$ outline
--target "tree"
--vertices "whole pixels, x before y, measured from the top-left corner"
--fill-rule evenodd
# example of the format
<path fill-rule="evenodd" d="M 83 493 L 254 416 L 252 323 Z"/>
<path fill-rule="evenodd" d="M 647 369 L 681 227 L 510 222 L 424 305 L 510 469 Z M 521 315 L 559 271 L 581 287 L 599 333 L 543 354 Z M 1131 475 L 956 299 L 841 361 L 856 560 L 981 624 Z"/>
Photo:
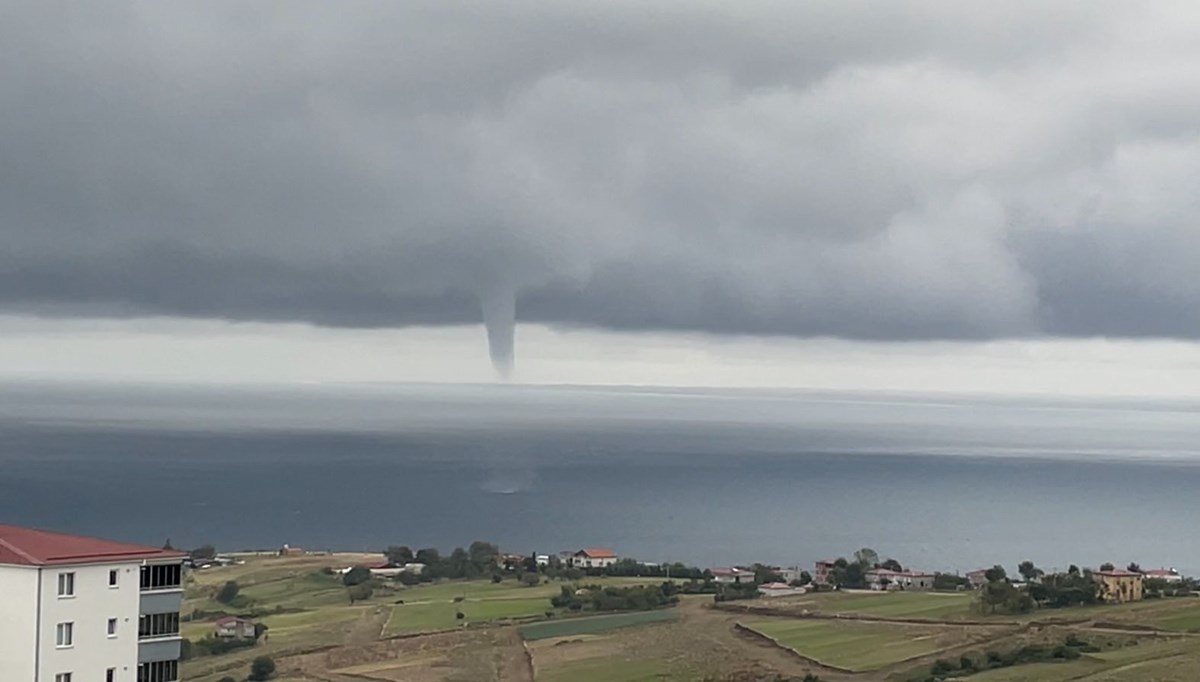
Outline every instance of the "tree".
<path fill-rule="evenodd" d="M 172 551 L 175 549 L 172 544 L 170 538 L 167 538 L 164 543 L 162 549 L 165 550 Z"/>
<path fill-rule="evenodd" d="M 391 565 L 398 566 L 403 566 L 414 561 L 414 555 L 411 549 L 406 546 L 390 546 L 383 552 Z"/>
<path fill-rule="evenodd" d="M 807 585 L 812 583 L 812 575 L 807 571 L 801 571 L 799 578 L 799 582 L 803 585 Z"/>
<path fill-rule="evenodd" d="M 467 553 L 470 562 L 479 568 L 494 566 L 499 555 L 499 548 L 496 544 L 480 541 L 470 543 Z"/>
<path fill-rule="evenodd" d="M 527 587 L 536 587 L 540 582 L 540 577 L 534 573 L 527 573 L 522 576 L 521 583 Z"/>
<path fill-rule="evenodd" d="M 1127 567 L 1128 571 L 1136 573 L 1142 573 L 1142 570 L 1139 565 L 1135 562 L 1131 562 Z"/>
<path fill-rule="evenodd" d="M 880 564 L 881 568 L 897 572 L 901 572 L 904 570 L 901 564 L 896 560 L 892 558 L 889 558 Z"/>
<path fill-rule="evenodd" d="M 355 566 L 344 574 L 342 580 L 344 585 L 349 587 L 364 583 L 371 579 L 371 574 L 370 570 L 362 566 Z"/>
<path fill-rule="evenodd" d="M 1114 570 L 1115 566 L 1110 562 L 1106 562 L 1100 565 L 1099 570 L 1103 572 L 1109 572 Z"/>
<path fill-rule="evenodd" d="M 415 555 L 415 562 L 423 564 L 427 566 L 435 566 L 441 562 L 439 551 L 435 548 L 424 548 L 418 550 Z"/>
<path fill-rule="evenodd" d="M 254 625 L 254 638 L 256 642 L 260 640 L 263 636 L 270 628 L 265 624 L 257 621 Z"/>
<path fill-rule="evenodd" d="M 190 551 L 189 555 L 192 560 L 197 562 L 206 561 L 210 561 L 216 557 L 216 550 L 214 546 L 210 544 L 206 544 Z"/>
<path fill-rule="evenodd" d="M 985 578 L 990 583 L 1007 582 L 1007 576 L 1006 571 L 1001 565 L 996 565 L 985 571 Z"/>
<path fill-rule="evenodd" d="M 368 581 L 348 587 L 348 595 L 351 605 L 359 601 L 365 601 L 371 598 L 373 594 L 373 587 L 372 583 Z"/>
<path fill-rule="evenodd" d="M 232 580 L 226 582 L 218 591 L 214 598 L 218 602 L 226 605 L 231 604 L 240 592 L 240 588 L 237 582 Z"/>
<path fill-rule="evenodd" d="M 252 682 L 261 682 L 267 680 L 273 675 L 276 670 L 276 663 L 269 657 L 265 656 L 261 656 L 254 659 L 251 665 L 251 671 L 248 679 Z"/>
<path fill-rule="evenodd" d="M 1068 575 L 1077 575 L 1081 572 L 1078 566 L 1074 564 L 1071 564 L 1068 569 Z"/>
<path fill-rule="evenodd" d="M 222 677 L 219 681 L 220 682 L 238 682 L 231 676 L 226 676 Z"/>
<path fill-rule="evenodd" d="M 878 565 L 879 561 L 879 554 L 873 549 L 864 547 L 855 552 L 855 561 L 869 569 Z"/>
<path fill-rule="evenodd" d="M 420 577 L 412 572 L 406 571 L 400 573 L 397 579 L 402 585 L 411 586 L 418 584 L 420 581 Z"/>
<path fill-rule="evenodd" d="M 1026 582 L 1032 582 L 1044 574 L 1044 572 L 1037 568 L 1032 561 L 1027 560 L 1020 563 L 1018 567 L 1018 572 Z"/>
<path fill-rule="evenodd" d="M 783 582 L 783 576 L 773 567 L 757 563 L 753 565 L 754 575 L 754 580 L 755 584 L 764 584 L 778 582 Z"/>

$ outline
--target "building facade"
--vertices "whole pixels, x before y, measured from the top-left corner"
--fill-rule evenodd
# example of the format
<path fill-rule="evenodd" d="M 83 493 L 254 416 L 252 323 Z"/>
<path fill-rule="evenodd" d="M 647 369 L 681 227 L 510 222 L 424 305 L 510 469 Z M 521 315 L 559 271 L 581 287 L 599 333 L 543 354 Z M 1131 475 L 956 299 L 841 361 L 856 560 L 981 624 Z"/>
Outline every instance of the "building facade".
<path fill-rule="evenodd" d="M 573 553 L 570 560 L 570 565 L 579 568 L 605 568 L 618 562 L 618 557 L 612 549 L 606 548 L 587 548 Z"/>
<path fill-rule="evenodd" d="M 822 586 L 830 584 L 830 577 L 837 563 L 833 560 L 817 560 L 814 565 L 813 582 L 815 585 Z"/>
<path fill-rule="evenodd" d="M 868 587 L 873 590 L 887 591 L 932 590 L 934 574 L 917 571 L 894 571 L 886 569 L 874 569 L 865 573 Z"/>
<path fill-rule="evenodd" d="M 176 682 L 180 650 L 179 612 L 182 599 L 182 553 L 154 548 L 10 526 L 0 525 L 0 665 L 0 681 L 18 682 Z"/>
<path fill-rule="evenodd" d="M 1142 600 L 1143 596 L 1143 578 L 1142 574 L 1125 570 L 1117 569 L 1110 571 L 1098 571 L 1093 573 L 1093 578 L 1099 585 L 1099 598 L 1108 603 L 1119 603 Z"/>

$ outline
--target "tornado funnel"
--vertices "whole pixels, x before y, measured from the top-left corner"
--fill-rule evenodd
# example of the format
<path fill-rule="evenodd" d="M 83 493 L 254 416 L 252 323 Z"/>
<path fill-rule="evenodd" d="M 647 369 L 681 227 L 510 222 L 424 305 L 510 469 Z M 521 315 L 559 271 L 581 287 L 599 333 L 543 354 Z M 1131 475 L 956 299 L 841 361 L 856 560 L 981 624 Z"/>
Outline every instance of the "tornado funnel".
<path fill-rule="evenodd" d="M 507 379 L 511 374 L 514 364 L 515 324 L 515 294 L 510 291 L 488 293 L 481 297 L 483 319 L 486 330 L 490 357 L 495 370 L 501 378 Z"/>

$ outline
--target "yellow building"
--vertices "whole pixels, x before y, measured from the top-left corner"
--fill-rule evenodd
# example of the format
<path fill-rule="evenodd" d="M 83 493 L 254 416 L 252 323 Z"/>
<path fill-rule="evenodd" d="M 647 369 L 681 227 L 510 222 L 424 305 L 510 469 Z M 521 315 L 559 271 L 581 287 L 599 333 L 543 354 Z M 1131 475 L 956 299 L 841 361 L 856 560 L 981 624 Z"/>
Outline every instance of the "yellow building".
<path fill-rule="evenodd" d="M 1093 574 L 1094 579 L 1100 584 L 1099 595 L 1101 600 L 1110 603 L 1118 603 L 1141 600 L 1143 596 L 1143 578 L 1142 574 L 1125 570 L 1118 569 L 1110 571 L 1098 571 Z"/>

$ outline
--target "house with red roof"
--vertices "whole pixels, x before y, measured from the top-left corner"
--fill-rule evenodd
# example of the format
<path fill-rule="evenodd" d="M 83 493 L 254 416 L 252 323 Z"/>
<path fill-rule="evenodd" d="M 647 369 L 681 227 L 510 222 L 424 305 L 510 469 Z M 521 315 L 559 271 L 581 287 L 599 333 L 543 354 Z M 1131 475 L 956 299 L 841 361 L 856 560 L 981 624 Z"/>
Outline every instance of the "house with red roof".
<path fill-rule="evenodd" d="M 255 639 L 256 635 L 256 622 L 254 619 L 237 616 L 226 616 L 214 621 L 215 635 L 222 638 Z"/>
<path fill-rule="evenodd" d="M 180 636 L 179 613 L 182 600 L 182 562 L 186 555 L 178 551 L 8 525 L 0 525 L 0 670 L 0 681 L 81 682 L 88 680 L 123 682 L 173 682 L 179 679 Z"/>
<path fill-rule="evenodd" d="M 579 568 L 605 568 L 618 562 L 618 557 L 612 549 L 608 548 L 597 548 L 588 548 L 577 551 L 572 554 L 569 561 L 569 565 Z"/>
<path fill-rule="evenodd" d="M 1095 571 L 1091 574 L 1099 586 L 1099 595 L 1102 600 L 1108 603 L 1121 603 L 1143 599 L 1143 592 L 1144 582 L 1142 573 L 1121 569 Z"/>

